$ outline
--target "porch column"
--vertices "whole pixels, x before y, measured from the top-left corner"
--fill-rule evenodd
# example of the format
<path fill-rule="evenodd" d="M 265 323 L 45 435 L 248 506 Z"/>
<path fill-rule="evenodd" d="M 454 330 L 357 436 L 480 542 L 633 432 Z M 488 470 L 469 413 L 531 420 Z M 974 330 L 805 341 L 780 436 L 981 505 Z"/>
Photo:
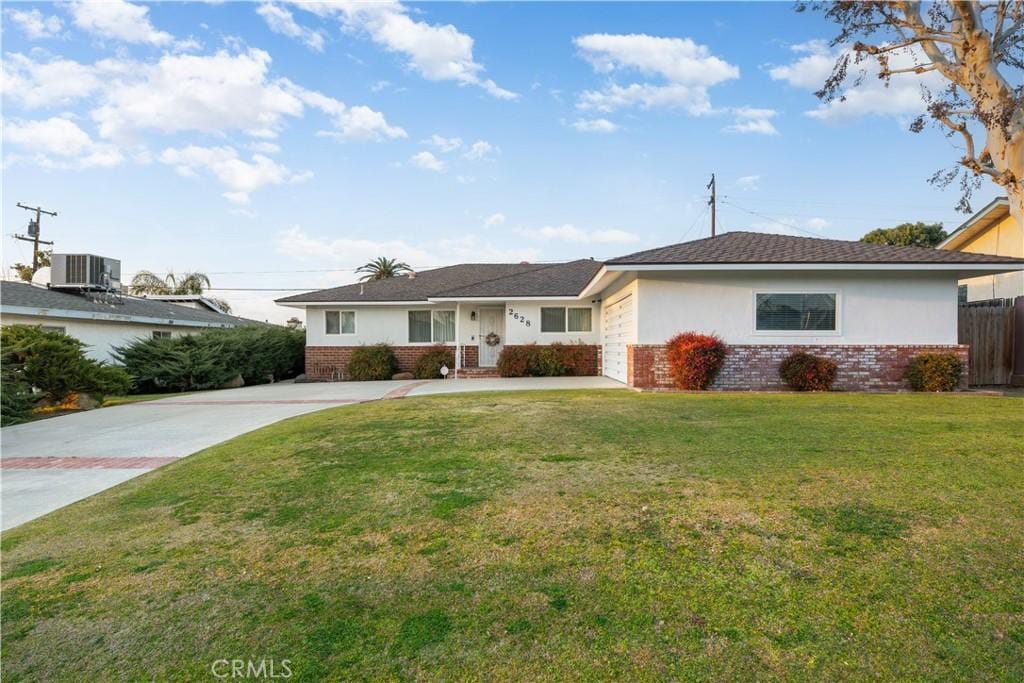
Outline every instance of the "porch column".
<path fill-rule="evenodd" d="M 456 305 L 455 344 L 455 378 L 458 379 L 459 371 L 461 367 L 462 358 L 461 347 L 462 349 L 460 330 L 461 309 L 460 311 L 461 304 L 457 301 Z"/>

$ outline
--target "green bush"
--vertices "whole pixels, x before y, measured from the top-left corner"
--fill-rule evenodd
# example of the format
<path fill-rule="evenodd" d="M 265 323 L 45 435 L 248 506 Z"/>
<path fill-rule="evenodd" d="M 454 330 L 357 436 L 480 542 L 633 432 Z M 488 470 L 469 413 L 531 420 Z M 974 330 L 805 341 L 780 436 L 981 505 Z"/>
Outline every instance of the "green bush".
<path fill-rule="evenodd" d="M 139 392 L 156 392 L 201 390 L 217 388 L 240 375 L 247 385 L 258 384 L 290 378 L 301 372 L 304 362 L 305 332 L 272 326 L 249 326 L 205 331 L 198 334 L 156 339 L 140 339 L 128 345 L 115 349 L 115 356 L 135 379 Z"/>
<path fill-rule="evenodd" d="M 779 366 L 779 374 L 781 378 L 789 387 L 798 391 L 830 391 L 836 377 L 837 367 L 833 361 L 801 351 L 790 354 Z"/>
<path fill-rule="evenodd" d="M 362 381 L 388 380 L 398 372 L 398 363 L 393 350 L 388 344 L 378 344 L 361 346 L 354 349 L 347 365 L 347 376 L 349 380 Z"/>
<path fill-rule="evenodd" d="M 557 376 L 573 376 L 590 374 L 591 369 L 588 364 L 589 350 L 586 345 L 554 343 L 546 346 L 532 344 L 505 347 L 499 356 L 498 363 L 499 374 L 504 377 Z"/>
<path fill-rule="evenodd" d="M 11 365 L 10 376 L 19 376 L 24 383 L 38 390 L 42 401 L 58 405 L 74 393 L 87 393 L 100 397 L 107 394 L 119 394 L 128 392 L 132 385 L 132 378 L 123 370 L 86 357 L 84 351 L 87 346 L 75 338 L 59 332 L 43 330 L 37 326 L 13 325 L 3 328 L 1 340 L 5 364 Z"/>
<path fill-rule="evenodd" d="M 453 348 L 442 345 L 436 345 L 424 353 L 418 360 L 414 372 L 414 376 L 418 379 L 436 379 L 441 377 L 440 370 L 443 365 L 447 365 L 450 369 L 454 367 L 455 362 Z"/>
<path fill-rule="evenodd" d="M 30 419 L 34 405 L 31 387 L 23 376 L 23 364 L 16 362 L 11 354 L 3 353 L 0 359 L 0 426 L 6 426 L 21 423 Z"/>
<path fill-rule="evenodd" d="M 905 375 L 906 379 L 915 391 L 937 392 L 944 391 L 953 391 L 958 388 L 964 364 L 955 353 L 921 353 L 912 358 Z"/>

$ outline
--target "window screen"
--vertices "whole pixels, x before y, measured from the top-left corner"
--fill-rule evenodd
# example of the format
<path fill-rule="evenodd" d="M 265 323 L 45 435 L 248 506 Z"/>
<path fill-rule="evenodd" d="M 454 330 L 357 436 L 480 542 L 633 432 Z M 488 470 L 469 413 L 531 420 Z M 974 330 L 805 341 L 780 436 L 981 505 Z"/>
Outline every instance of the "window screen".
<path fill-rule="evenodd" d="M 325 311 L 325 334 L 340 334 L 340 311 Z"/>
<path fill-rule="evenodd" d="M 431 342 L 431 311 L 408 311 L 408 326 L 409 342 L 414 343 Z"/>
<path fill-rule="evenodd" d="M 566 309 L 563 307 L 541 307 L 541 332 L 566 332 Z"/>
<path fill-rule="evenodd" d="M 433 341 L 436 343 L 447 343 L 455 341 L 455 311 L 436 311 L 433 315 Z"/>
<path fill-rule="evenodd" d="M 588 308 L 569 308 L 567 312 L 567 330 L 570 332 L 590 332 L 592 329 L 592 309 Z"/>
<path fill-rule="evenodd" d="M 756 298 L 756 329 L 760 331 L 797 331 L 801 330 L 832 331 L 836 330 L 836 295 L 832 293 L 757 293 Z"/>

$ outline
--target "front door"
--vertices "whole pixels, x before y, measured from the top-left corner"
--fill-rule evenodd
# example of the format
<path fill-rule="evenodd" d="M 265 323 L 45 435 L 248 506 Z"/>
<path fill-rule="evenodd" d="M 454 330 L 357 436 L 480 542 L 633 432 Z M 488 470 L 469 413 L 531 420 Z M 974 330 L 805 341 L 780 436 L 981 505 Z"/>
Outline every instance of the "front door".
<path fill-rule="evenodd" d="M 495 367 L 504 344 L 504 308 L 480 308 L 479 313 L 479 367 Z"/>

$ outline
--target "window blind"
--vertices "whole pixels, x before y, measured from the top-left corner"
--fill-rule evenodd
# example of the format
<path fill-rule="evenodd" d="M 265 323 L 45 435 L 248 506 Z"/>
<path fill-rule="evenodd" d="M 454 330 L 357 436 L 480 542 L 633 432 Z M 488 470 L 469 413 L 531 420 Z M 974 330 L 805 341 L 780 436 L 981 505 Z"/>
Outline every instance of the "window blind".
<path fill-rule="evenodd" d="M 756 298 L 756 330 L 761 331 L 796 331 L 800 330 L 831 331 L 836 330 L 836 295 L 832 293 L 757 293 Z"/>

